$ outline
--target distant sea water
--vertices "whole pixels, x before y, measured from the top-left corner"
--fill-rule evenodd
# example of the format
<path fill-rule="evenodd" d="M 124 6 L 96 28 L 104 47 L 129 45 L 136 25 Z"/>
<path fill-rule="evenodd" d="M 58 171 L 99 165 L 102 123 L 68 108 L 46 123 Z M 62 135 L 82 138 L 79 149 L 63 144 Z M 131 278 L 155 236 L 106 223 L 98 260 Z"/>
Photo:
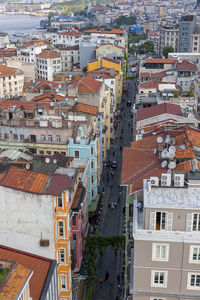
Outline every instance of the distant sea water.
<path fill-rule="evenodd" d="M 32 34 L 33 32 L 37 32 L 36 28 L 40 27 L 40 21 L 45 18 L 44 17 L 40 17 L 27 15 L 14 15 L 0 14 L 0 32 L 4 32 L 9 34 L 12 40 L 17 40 L 15 39 L 17 38 L 12 35 L 16 33 L 28 34 Z"/>

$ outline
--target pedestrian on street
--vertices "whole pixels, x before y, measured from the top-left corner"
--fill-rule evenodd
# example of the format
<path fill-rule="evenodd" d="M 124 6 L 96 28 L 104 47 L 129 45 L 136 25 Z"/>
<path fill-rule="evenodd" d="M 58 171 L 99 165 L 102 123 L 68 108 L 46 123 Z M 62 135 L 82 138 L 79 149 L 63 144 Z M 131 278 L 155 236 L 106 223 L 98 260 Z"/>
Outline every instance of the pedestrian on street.
<path fill-rule="evenodd" d="M 111 207 L 111 203 L 108 204 L 110 210 Z"/>
<path fill-rule="evenodd" d="M 120 274 L 118 274 L 117 277 L 117 282 L 119 286 L 120 283 Z"/>
<path fill-rule="evenodd" d="M 120 195 L 118 195 L 118 205 L 120 202 Z"/>
<path fill-rule="evenodd" d="M 120 297 L 116 296 L 116 300 L 119 300 L 119 298 Z"/>
<path fill-rule="evenodd" d="M 107 270 L 105 273 L 105 280 L 107 281 L 109 278 L 109 272 Z"/>
<path fill-rule="evenodd" d="M 119 283 L 118 286 L 119 291 L 122 291 L 122 287 Z"/>
<path fill-rule="evenodd" d="M 104 282 L 104 279 L 102 278 L 99 279 L 101 286 Z"/>
<path fill-rule="evenodd" d="M 117 205 L 117 202 L 114 202 L 114 206 L 116 209 Z"/>
<path fill-rule="evenodd" d="M 117 248 L 115 248 L 115 258 L 117 255 Z"/>
<path fill-rule="evenodd" d="M 113 149 L 113 158 L 115 155 L 115 151 Z"/>

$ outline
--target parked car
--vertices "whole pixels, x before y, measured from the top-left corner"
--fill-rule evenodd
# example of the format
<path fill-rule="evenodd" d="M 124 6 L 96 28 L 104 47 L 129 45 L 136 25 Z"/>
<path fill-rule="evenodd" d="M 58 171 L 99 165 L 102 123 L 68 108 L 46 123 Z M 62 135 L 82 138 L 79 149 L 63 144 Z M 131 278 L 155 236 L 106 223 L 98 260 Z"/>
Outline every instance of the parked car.
<path fill-rule="evenodd" d="M 117 163 L 114 159 L 111 163 L 111 168 L 116 169 L 117 169 Z"/>
<path fill-rule="evenodd" d="M 131 106 L 131 100 L 128 100 L 127 102 L 127 106 Z"/>

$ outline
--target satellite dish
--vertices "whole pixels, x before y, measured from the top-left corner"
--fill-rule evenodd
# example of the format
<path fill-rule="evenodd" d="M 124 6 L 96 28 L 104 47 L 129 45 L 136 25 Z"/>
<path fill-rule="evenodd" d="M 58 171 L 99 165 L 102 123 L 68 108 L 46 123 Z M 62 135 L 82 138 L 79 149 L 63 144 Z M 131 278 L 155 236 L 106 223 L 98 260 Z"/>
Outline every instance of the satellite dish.
<path fill-rule="evenodd" d="M 142 128 L 141 132 L 142 136 L 144 134 L 144 130 Z"/>
<path fill-rule="evenodd" d="M 171 169 L 177 168 L 176 167 L 176 162 L 172 161 L 168 164 L 168 168 Z"/>
<path fill-rule="evenodd" d="M 167 149 L 164 149 L 161 154 L 162 158 L 164 158 L 164 159 L 168 157 L 168 153 Z"/>
<path fill-rule="evenodd" d="M 169 136 L 166 136 L 165 142 L 166 144 L 170 144 L 171 140 Z"/>
<path fill-rule="evenodd" d="M 165 168 L 166 167 L 168 162 L 166 161 L 168 160 L 164 160 L 161 165 L 162 168 Z"/>
<path fill-rule="evenodd" d="M 175 155 L 175 152 L 168 152 L 167 158 L 168 157 L 169 159 L 173 159 Z"/>
<path fill-rule="evenodd" d="M 55 159 L 53 159 L 53 163 L 56 164 L 57 162 L 57 160 Z"/>
<path fill-rule="evenodd" d="M 176 151 L 176 147 L 174 146 L 170 146 L 169 148 L 169 152 L 172 153 L 174 153 L 174 155 Z"/>
<path fill-rule="evenodd" d="M 160 135 L 157 139 L 157 143 L 161 144 L 163 141 L 163 139 Z"/>
<path fill-rule="evenodd" d="M 175 145 L 176 141 L 175 143 L 175 138 L 171 138 L 171 144 L 174 145 Z"/>
<path fill-rule="evenodd" d="M 47 157 L 45 160 L 46 163 L 50 163 L 50 158 Z"/>
<path fill-rule="evenodd" d="M 30 168 L 30 164 L 27 163 L 25 167 L 28 171 Z"/>

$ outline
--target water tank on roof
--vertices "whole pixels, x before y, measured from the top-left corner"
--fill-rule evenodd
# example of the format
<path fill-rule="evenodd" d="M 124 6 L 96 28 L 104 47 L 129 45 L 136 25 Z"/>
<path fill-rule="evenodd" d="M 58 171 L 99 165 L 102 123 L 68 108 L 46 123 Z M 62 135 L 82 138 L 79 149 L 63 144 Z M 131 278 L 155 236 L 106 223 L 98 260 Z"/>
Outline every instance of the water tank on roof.
<path fill-rule="evenodd" d="M 79 137 L 84 137 L 84 134 L 83 127 L 81 126 L 78 127 Z"/>

